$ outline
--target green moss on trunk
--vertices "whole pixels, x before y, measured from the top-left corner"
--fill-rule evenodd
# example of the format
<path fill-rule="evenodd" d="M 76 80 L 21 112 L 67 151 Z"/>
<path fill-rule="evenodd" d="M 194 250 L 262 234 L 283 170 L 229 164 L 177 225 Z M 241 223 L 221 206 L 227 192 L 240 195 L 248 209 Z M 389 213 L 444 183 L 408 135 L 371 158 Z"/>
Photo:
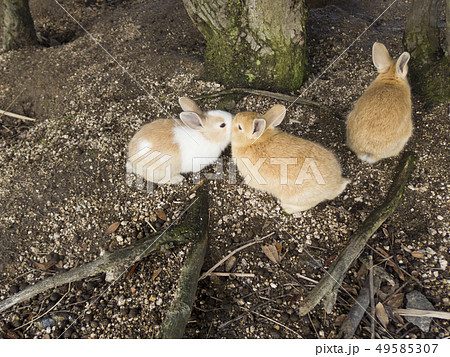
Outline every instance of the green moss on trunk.
<path fill-rule="evenodd" d="M 441 5 L 439 0 L 413 0 L 411 6 L 411 10 L 408 16 L 407 22 L 403 39 L 405 47 L 411 55 L 410 69 L 410 73 L 413 90 L 423 96 L 428 104 L 432 105 L 450 101 L 450 67 L 448 55 L 444 57 L 444 52 L 441 46 L 439 30 L 437 23 L 440 15 L 439 11 Z M 449 7 L 450 0 L 447 0 L 447 29 L 449 28 L 450 6 Z"/>
<path fill-rule="evenodd" d="M 224 1 L 220 0 L 211 1 L 201 0 L 184 0 L 185 4 L 189 14 L 207 41 L 207 46 L 205 56 L 205 71 L 208 78 L 222 83 L 229 87 L 242 87 L 268 89 L 285 92 L 291 91 L 299 88 L 304 81 L 306 70 L 305 39 L 305 28 L 306 12 L 303 0 L 297 1 L 291 6 L 283 0 L 255 0 L 251 1 L 235 0 Z"/>
<path fill-rule="evenodd" d="M 37 45 L 37 39 L 34 27 L 34 23 L 30 12 L 28 0 L 3 0 L 3 50 L 9 50 L 27 46 Z"/>
<path fill-rule="evenodd" d="M 272 50 L 268 53 L 263 53 L 251 50 L 248 44 L 241 41 L 238 43 L 232 41 L 233 37 L 227 37 L 218 35 L 209 39 L 205 56 L 205 67 L 207 77 L 211 79 L 225 84 L 230 87 L 240 87 L 270 89 L 278 91 L 291 91 L 299 88 L 304 80 L 305 72 L 306 58 L 304 49 L 291 45 L 281 44 L 271 45 Z"/>

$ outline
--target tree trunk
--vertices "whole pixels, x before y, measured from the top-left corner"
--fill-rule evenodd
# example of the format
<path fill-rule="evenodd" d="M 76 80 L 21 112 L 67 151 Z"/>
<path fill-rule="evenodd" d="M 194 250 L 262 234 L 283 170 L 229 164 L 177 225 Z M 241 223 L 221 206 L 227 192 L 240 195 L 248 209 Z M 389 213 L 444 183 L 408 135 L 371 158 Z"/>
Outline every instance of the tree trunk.
<path fill-rule="evenodd" d="M 30 12 L 28 0 L 3 0 L 3 49 L 8 51 L 9 50 L 15 49 L 26 46 L 31 46 L 37 44 L 37 39 L 33 20 Z"/>
<path fill-rule="evenodd" d="M 299 88 L 304 80 L 306 59 L 305 54 L 305 32 L 306 8 L 303 0 L 288 1 L 284 0 L 183 0 L 185 6 L 190 17 L 207 41 L 207 46 L 205 56 L 205 64 L 206 76 L 210 79 L 220 82 L 229 87 L 241 87 L 267 89 L 288 92 Z"/>
<path fill-rule="evenodd" d="M 410 70 L 413 87 L 417 92 L 424 96 L 426 101 L 430 104 L 436 104 L 446 102 L 450 99 L 450 87 L 448 84 L 450 81 L 450 59 L 449 55 L 450 51 L 450 0 L 446 0 L 446 14 L 447 18 L 446 29 L 446 35 L 447 39 L 446 44 L 441 47 L 439 29 L 437 25 L 439 19 L 442 0 L 412 0 L 411 9 L 407 19 L 403 41 L 406 48 L 411 55 Z M 442 47 L 445 47 L 445 57 Z"/>
<path fill-rule="evenodd" d="M 440 0 L 412 0 L 411 9 L 407 21 L 405 29 L 404 40 L 407 51 L 411 54 L 415 61 L 424 64 L 434 61 L 442 53 L 439 42 L 439 30 L 437 24 L 439 14 Z"/>
<path fill-rule="evenodd" d="M 446 14 L 446 56 L 449 57 L 450 57 L 450 0 L 446 0 L 446 10 L 445 8 Z"/>

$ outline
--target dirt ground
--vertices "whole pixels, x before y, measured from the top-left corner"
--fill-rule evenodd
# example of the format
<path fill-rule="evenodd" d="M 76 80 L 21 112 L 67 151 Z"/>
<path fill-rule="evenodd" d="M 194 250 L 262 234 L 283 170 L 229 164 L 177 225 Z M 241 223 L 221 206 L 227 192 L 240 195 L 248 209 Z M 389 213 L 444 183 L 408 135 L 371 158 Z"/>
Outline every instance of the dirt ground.
<path fill-rule="evenodd" d="M 192 24 L 180 0 L 60 1 L 72 18 L 52 0 L 29 1 L 43 46 L 0 54 L 0 109 L 6 109 L 17 96 L 9 111 L 35 118 L 35 122 L 0 117 L 0 300 L 47 276 L 90 262 L 104 252 L 126 246 L 152 232 L 169 226 L 189 203 L 184 197 L 193 184 L 191 175 L 179 186 L 162 186 L 149 193 L 125 182 L 126 145 L 134 133 L 145 123 L 161 117 L 175 116 L 181 111 L 176 98 L 184 95 L 193 97 L 224 89 L 217 83 L 205 81 L 203 74 L 204 39 Z M 208 182 L 210 205 L 209 246 L 204 266 L 205 271 L 231 251 L 256 238 L 266 237 L 266 244 L 280 243 L 284 257 L 278 266 L 268 259 L 259 242 L 238 253 L 232 272 L 254 274 L 254 277 L 224 277 L 201 280 L 185 337 L 191 338 L 333 338 L 365 279 L 360 262 L 355 263 L 345 280 L 344 289 L 330 315 L 321 306 L 303 318 L 296 313 L 298 306 L 314 285 L 309 279 L 319 280 L 333 259 L 344 248 L 350 236 L 373 209 L 381 203 L 391 183 L 399 158 L 386 159 L 372 166 L 359 161 L 345 145 L 344 121 L 317 109 L 295 105 L 290 107 L 281 129 L 322 144 L 335 152 L 350 183 L 344 193 L 331 202 L 323 203 L 296 218 L 283 214 L 273 197 L 240 184 L 229 184 L 226 179 Z M 424 295 L 438 311 L 450 311 L 450 280 L 448 262 L 450 258 L 449 105 L 427 108 L 418 96 L 413 97 L 414 134 L 406 149 L 418 153 L 419 162 L 399 208 L 372 237 L 363 255 L 370 255 L 393 276 L 395 286 L 384 283 L 376 301 L 393 308 L 406 306 L 406 293 L 416 290 Z M 172 299 L 186 248 L 176 248 L 152 255 L 137 266 L 133 273 L 109 286 L 102 276 L 63 286 L 10 309 L 0 315 L 0 330 L 3 337 L 43 338 L 147 338 L 155 337 Z M 384 43 L 395 57 L 402 53 L 402 35 L 409 2 L 397 1 L 371 28 L 367 28 L 391 2 L 379 1 L 312 1 L 307 29 L 310 73 L 306 84 L 296 94 L 322 103 L 345 115 L 376 74 L 371 61 L 371 46 L 376 40 Z M 434 319 L 427 333 L 410 322 L 392 316 L 385 330 L 377 323 L 377 338 L 449 338 L 449 321 Z M 233 113 L 245 110 L 264 112 L 277 101 L 250 95 L 236 103 Z M 356 333 L 357 339 L 370 337 L 370 320 L 366 315 Z M 121 223 L 113 234 L 104 233 L 113 222 Z M 215 108 L 217 99 L 199 103 L 206 108 Z M 222 155 L 226 164 L 230 160 L 230 149 Z M 230 175 L 225 164 L 225 179 Z"/>

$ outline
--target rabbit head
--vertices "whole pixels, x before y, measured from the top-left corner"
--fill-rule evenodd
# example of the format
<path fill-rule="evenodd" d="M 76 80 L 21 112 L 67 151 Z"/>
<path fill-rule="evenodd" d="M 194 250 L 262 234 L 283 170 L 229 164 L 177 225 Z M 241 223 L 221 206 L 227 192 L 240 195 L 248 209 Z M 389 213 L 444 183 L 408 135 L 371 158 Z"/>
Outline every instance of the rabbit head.
<path fill-rule="evenodd" d="M 179 117 L 186 126 L 201 133 L 204 138 L 208 141 L 219 145 L 224 148 L 230 143 L 231 137 L 231 129 L 232 115 L 227 112 L 219 110 L 215 110 L 203 112 L 194 101 L 186 97 L 179 97 L 179 103 L 183 110 Z"/>
<path fill-rule="evenodd" d="M 372 48 L 372 56 L 373 62 L 378 71 L 379 75 L 377 80 L 391 80 L 395 79 L 400 80 L 405 80 L 408 72 L 408 62 L 410 58 L 410 54 L 407 52 L 403 52 L 397 60 L 393 60 L 385 46 L 381 43 L 375 42 Z"/>
<path fill-rule="evenodd" d="M 236 115 L 232 124 L 232 147 L 238 147 L 247 146 L 252 144 L 257 140 L 261 138 L 265 132 L 272 130 L 282 122 L 286 113 L 286 108 L 282 105 L 275 105 L 263 115 L 252 112 L 242 112 Z"/>

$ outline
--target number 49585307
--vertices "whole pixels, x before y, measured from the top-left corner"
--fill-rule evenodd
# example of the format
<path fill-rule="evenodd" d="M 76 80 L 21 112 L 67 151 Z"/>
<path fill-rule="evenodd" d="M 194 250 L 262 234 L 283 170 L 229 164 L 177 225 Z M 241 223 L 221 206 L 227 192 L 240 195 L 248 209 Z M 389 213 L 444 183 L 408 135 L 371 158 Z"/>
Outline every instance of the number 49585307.
<path fill-rule="evenodd" d="M 384 343 L 382 344 L 378 344 L 375 349 L 380 353 L 393 353 L 393 354 L 397 353 L 402 354 L 422 353 L 426 353 L 435 354 L 438 344 L 405 343 L 400 344 L 392 343 L 394 344 Z"/>

